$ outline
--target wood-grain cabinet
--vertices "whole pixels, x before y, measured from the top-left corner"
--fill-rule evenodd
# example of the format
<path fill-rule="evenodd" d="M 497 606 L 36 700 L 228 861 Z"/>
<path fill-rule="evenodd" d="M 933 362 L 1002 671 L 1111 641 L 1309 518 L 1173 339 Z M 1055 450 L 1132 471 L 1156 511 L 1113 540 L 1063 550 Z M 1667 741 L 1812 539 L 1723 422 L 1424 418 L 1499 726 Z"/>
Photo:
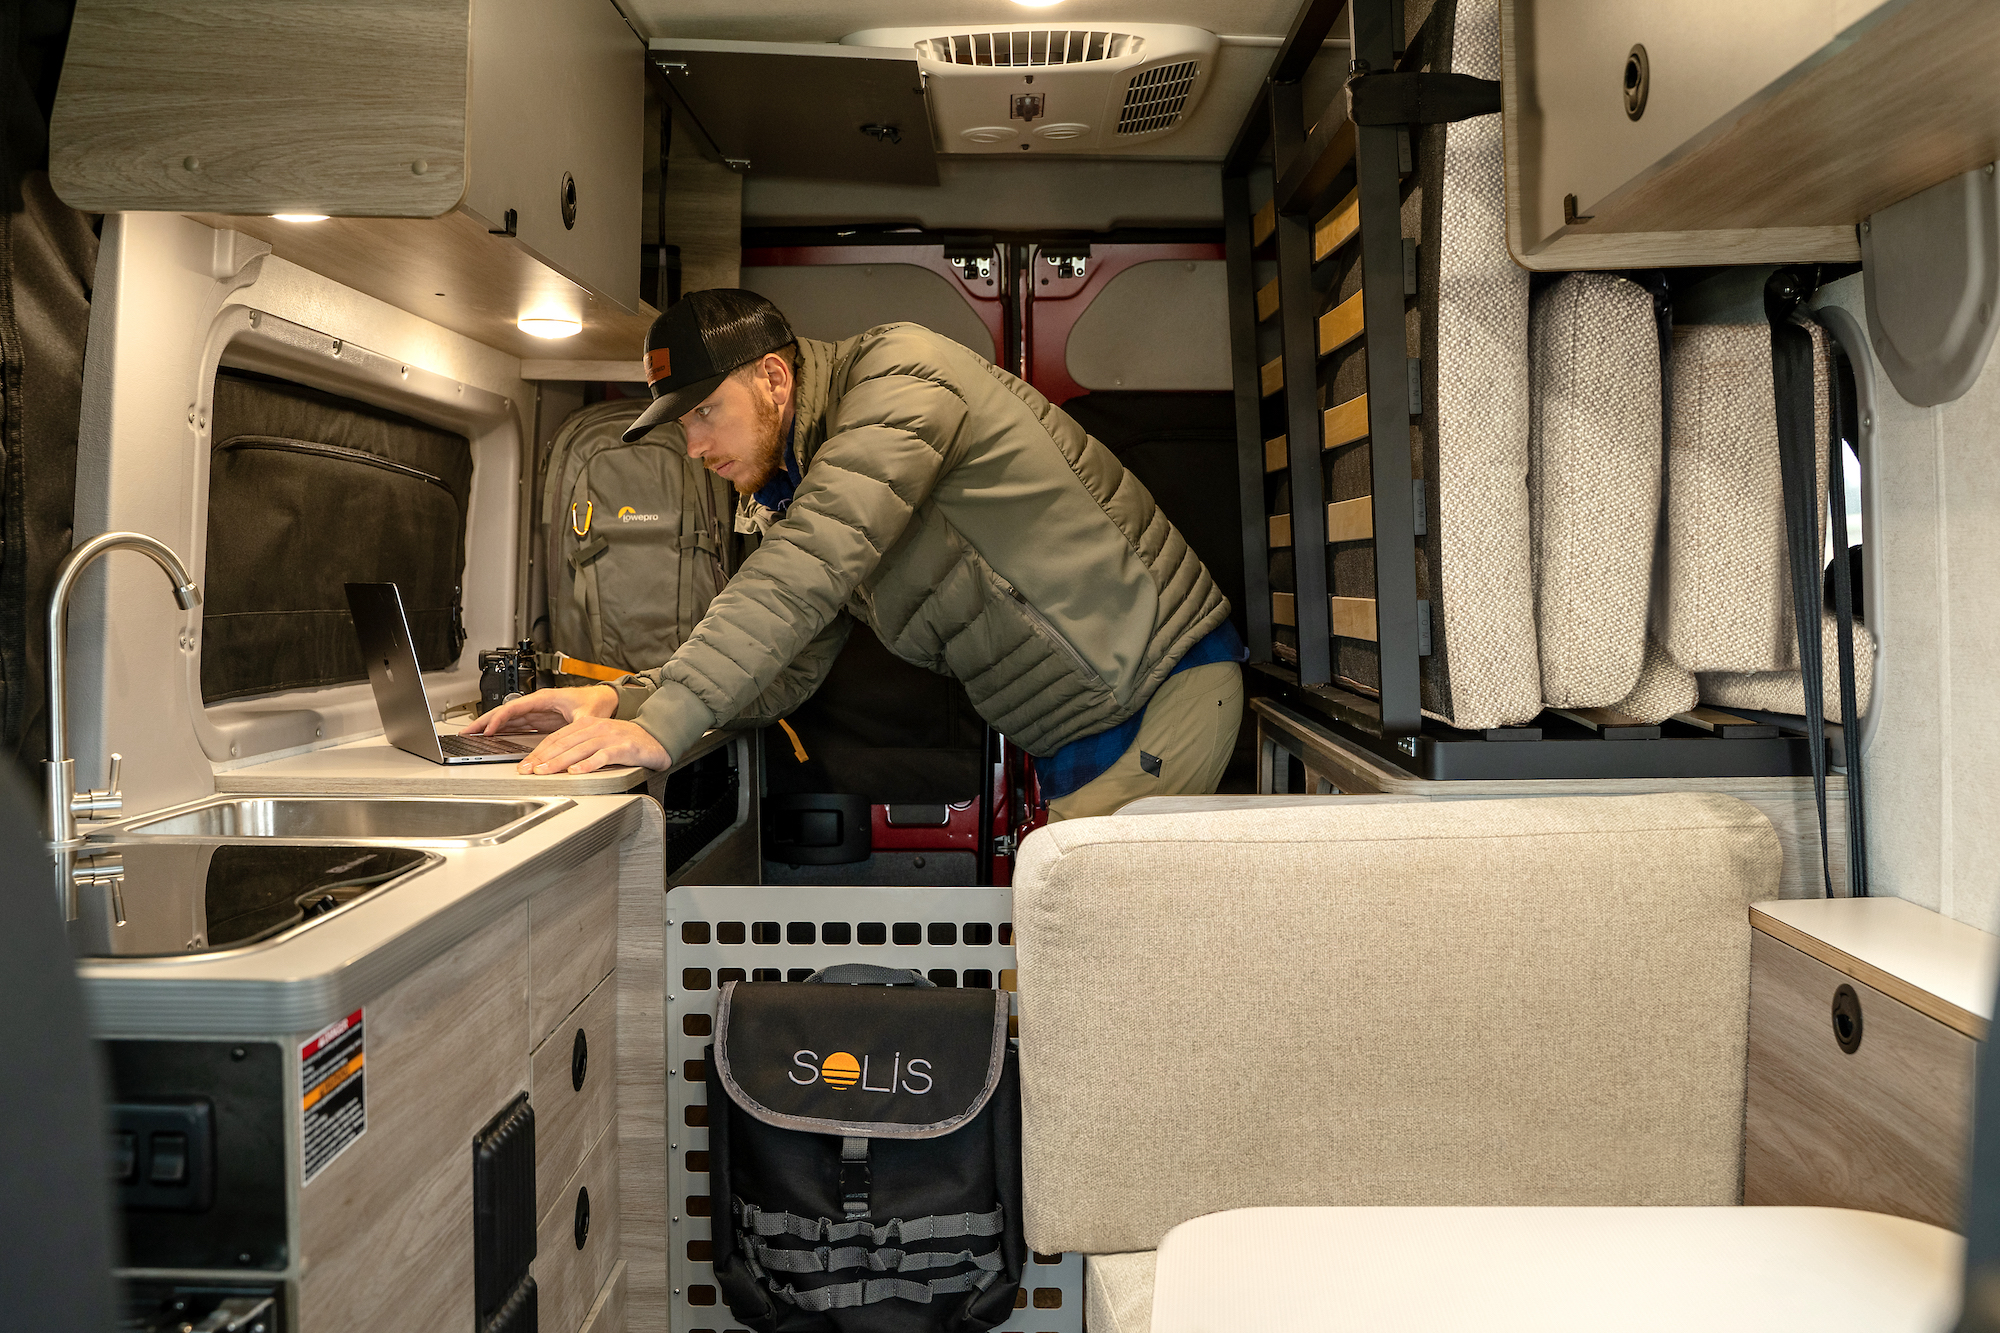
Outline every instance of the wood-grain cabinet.
<path fill-rule="evenodd" d="M 546 1333 L 608 1333 L 622 1326 L 624 1270 L 620 1255 L 617 1104 L 616 922 L 621 849 L 611 847 L 366 1005 L 367 1130 L 298 1192 L 298 1333 L 338 1329 L 425 1329 L 470 1327 L 474 1321 L 474 1138 L 524 1090 L 535 1113 L 536 1256 L 531 1267 L 538 1291 L 538 1327 Z"/>
<path fill-rule="evenodd" d="M 1962 1228 L 1976 1051 L 1986 1032 L 2000 940 L 1906 901 L 1890 899 L 1822 899 L 1760 904 L 1754 908 L 1743 1202 L 1749 1205 L 1825 1206 L 1876 1211 L 1957 1230 Z"/>
<path fill-rule="evenodd" d="M 1990 74 L 2000 49 L 2000 9 L 1983 0 L 1694 0 L 1666 6 L 1629 0 L 1501 0 L 1509 239 L 1515 259 L 1530 269 L 1858 260 L 1857 224 L 1885 207 L 2000 156 L 2000 86 Z"/>
<path fill-rule="evenodd" d="M 632 356 L 650 316 L 639 295 L 645 49 L 608 0 L 259 0 L 79 0 L 51 124 L 51 182 L 67 204 L 85 211 L 177 211 L 269 241 L 279 256 L 515 355 Z M 556 345 L 523 334 L 516 321 L 538 314 L 581 318 L 585 331 Z M 325 222 L 285 223 L 273 214 L 328 214 Z"/>

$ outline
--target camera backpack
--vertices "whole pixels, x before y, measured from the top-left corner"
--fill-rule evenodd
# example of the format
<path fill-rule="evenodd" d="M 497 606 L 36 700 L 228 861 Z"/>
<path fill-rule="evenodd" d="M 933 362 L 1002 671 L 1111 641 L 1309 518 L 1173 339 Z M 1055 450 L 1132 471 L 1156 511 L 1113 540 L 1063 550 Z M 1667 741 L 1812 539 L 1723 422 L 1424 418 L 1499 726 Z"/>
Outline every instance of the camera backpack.
<path fill-rule="evenodd" d="M 832 967 L 801 983 L 726 983 L 721 993 L 707 1069 L 713 1268 L 735 1319 L 758 1333 L 968 1333 L 993 1328 L 1011 1316 L 1027 1255 L 1021 1220 L 1018 1064 L 1008 1036 L 1008 994 L 997 990 L 938 988 L 915 972 L 852 964 Z"/>
<path fill-rule="evenodd" d="M 544 470 L 541 502 L 548 644 L 558 655 L 613 669 L 605 675 L 652 668 L 666 661 L 696 626 L 734 568 L 734 493 L 729 484 L 686 455 L 684 435 L 677 423 L 662 425 L 637 442 L 626 443 L 621 436 L 649 403 L 645 399 L 621 399 L 587 405 L 569 416 L 556 432 Z"/>

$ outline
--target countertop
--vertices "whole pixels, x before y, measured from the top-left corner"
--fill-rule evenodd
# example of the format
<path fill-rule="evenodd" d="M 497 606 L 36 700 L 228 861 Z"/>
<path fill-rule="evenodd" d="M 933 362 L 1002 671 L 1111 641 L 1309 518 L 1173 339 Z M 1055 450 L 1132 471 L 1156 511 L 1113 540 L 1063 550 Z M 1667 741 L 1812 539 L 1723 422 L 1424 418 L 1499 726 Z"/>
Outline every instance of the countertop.
<path fill-rule="evenodd" d="M 1992 1016 L 1996 977 L 2000 977 L 2000 938 L 1904 899 L 1889 897 L 1773 900 L 1751 906 L 1752 926 L 1969 1035 L 1983 1039 Z"/>
<path fill-rule="evenodd" d="M 534 794 L 597 795 L 628 792 L 655 775 L 654 771 L 625 765 L 588 774 L 521 775 L 512 763 L 441 765 L 393 747 L 381 734 L 259 763 L 219 770 L 214 775 L 216 792 L 265 794 L 472 795 L 503 796 Z M 708 754 L 736 733 L 718 729 L 705 733 L 688 752 L 676 758 L 676 767 Z"/>
<path fill-rule="evenodd" d="M 442 850 L 442 862 L 292 936 L 245 949 L 180 957 L 84 960 L 78 968 L 93 1031 L 101 1037 L 247 1036 L 311 1031 L 338 1019 L 542 890 L 554 886 L 601 852 L 650 824 L 653 838 L 661 837 L 658 805 L 635 796 L 575 796 L 573 806 L 498 844 Z"/>

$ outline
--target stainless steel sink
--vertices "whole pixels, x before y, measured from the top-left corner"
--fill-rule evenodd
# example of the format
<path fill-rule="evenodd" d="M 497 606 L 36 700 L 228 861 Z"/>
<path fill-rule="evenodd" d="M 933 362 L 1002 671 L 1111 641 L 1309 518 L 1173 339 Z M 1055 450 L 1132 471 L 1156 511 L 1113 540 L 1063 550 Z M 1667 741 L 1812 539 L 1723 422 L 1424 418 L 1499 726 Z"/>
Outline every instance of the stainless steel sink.
<path fill-rule="evenodd" d="M 221 796 L 127 820 L 92 833 L 93 838 L 146 839 L 268 839 L 292 842 L 333 841 L 347 844 L 463 847 L 501 843 L 574 805 L 567 797 L 528 798 L 296 796 Z"/>

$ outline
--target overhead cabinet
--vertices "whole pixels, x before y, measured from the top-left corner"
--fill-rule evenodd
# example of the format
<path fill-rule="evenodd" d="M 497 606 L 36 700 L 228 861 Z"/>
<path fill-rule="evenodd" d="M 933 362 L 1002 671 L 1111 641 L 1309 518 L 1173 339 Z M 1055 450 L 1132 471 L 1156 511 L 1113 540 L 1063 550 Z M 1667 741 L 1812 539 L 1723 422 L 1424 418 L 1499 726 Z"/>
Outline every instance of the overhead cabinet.
<path fill-rule="evenodd" d="M 278 255 L 482 341 L 521 354 L 548 354 L 552 344 L 522 334 L 515 321 L 538 315 L 581 319 L 583 333 L 560 344 L 564 356 L 635 356 L 648 317 L 639 295 L 645 49 L 609 0 L 320 0 L 312 4 L 202 0 L 79 0 L 51 127 L 51 181 L 64 201 L 83 211 L 177 211 L 269 241 Z M 325 223 L 280 222 L 274 214 L 326 214 Z"/>
<path fill-rule="evenodd" d="M 2000 156 L 2000 7 L 1983 0 L 1693 0 L 1666 6 L 1634 0 L 1501 0 L 1510 250 L 1522 265 L 1537 270 L 1860 259 L 1855 226 L 1880 209 Z"/>

